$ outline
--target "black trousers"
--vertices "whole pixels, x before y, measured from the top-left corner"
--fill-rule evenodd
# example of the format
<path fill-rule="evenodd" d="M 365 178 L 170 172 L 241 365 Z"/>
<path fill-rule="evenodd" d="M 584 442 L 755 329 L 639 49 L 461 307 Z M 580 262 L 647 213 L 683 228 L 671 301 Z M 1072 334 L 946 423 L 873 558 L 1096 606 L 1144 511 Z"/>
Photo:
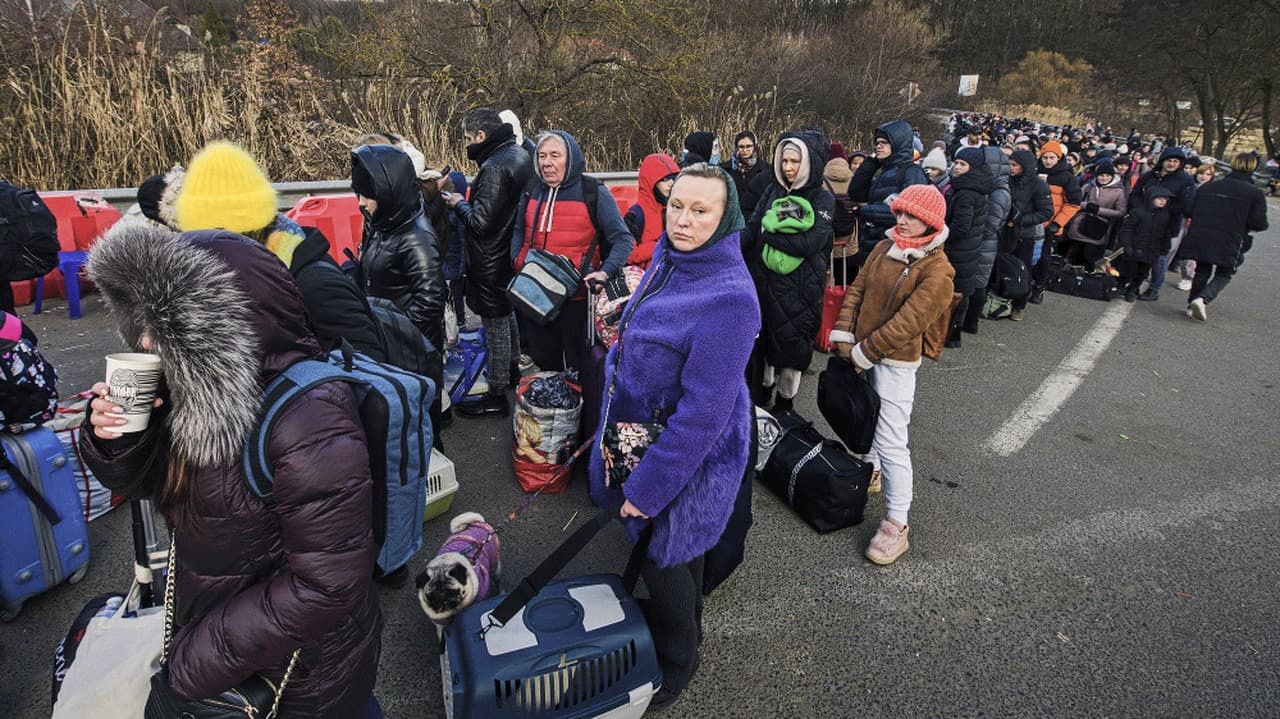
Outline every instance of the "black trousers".
<path fill-rule="evenodd" d="M 557 318 L 549 323 L 541 325 L 520 316 L 520 335 L 527 352 L 542 371 L 558 371 L 567 367 L 582 368 L 584 356 L 587 346 L 587 300 L 568 300 Z"/>
<path fill-rule="evenodd" d="M 1036 240 L 1024 238 L 1021 241 L 1015 254 L 1025 263 L 1031 272 L 1032 286 L 1032 294 L 1036 291 L 1037 286 L 1043 284 L 1043 276 L 1044 270 L 1040 268 L 1046 261 L 1048 243 L 1043 246 L 1040 261 L 1033 266 L 1032 261 Z M 1014 311 L 1024 309 L 1028 303 L 1028 297 L 1011 300 Z"/>
<path fill-rule="evenodd" d="M 976 333 L 979 324 L 982 310 L 985 304 L 987 293 L 987 287 L 983 286 L 975 289 L 972 295 L 968 298 L 966 310 L 963 315 L 962 328 Z"/>
<path fill-rule="evenodd" d="M 0 281 L 0 310 L 12 314 L 16 314 L 15 304 L 15 300 L 10 282 Z"/>
<path fill-rule="evenodd" d="M 663 569 L 656 566 L 651 558 L 646 557 L 640 571 L 650 598 L 638 600 L 654 641 L 656 653 L 663 676 L 663 687 L 678 694 L 686 688 L 697 670 L 699 648 L 702 637 L 701 623 L 703 608 L 702 590 L 704 559 L 700 557 L 688 563 Z"/>
<path fill-rule="evenodd" d="M 1121 290 L 1126 291 L 1131 289 L 1136 291 L 1149 274 L 1152 263 L 1132 260 L 1122 256 L 1116 259 L 1116 268 L 1119 273 L 1118 283 Z"/>
<path fill-rule="evenodd" d="M 1235 273 L 1236 267 L 1225 265 L 1214 265 L 1206 263 L 1197 262 L 1195 274 L 1189 296 L 1189 301 L 1198 298 L 1202 299 L 1207 303 L 1211 303 L 1226 286 Z"/>

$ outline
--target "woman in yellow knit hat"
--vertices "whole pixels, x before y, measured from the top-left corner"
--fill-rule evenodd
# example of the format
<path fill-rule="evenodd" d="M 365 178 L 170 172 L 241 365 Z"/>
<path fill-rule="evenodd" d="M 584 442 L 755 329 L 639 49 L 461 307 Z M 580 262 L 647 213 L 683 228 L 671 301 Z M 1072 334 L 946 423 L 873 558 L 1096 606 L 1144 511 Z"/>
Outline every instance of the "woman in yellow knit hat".
<path fill-rule="evenodd" d="M 380 361 L 386 360 L 373 315 L 360 290 L 342 271 L 329 254 L 329 242 L 317 228 L 304 228 L 277 211 L 277 196 L 267 177 L 252 157 L 244 149 L 230 142 L 220 141 L 207 145 L 190 162 L 175 208 L 177 223 L 182 231 L 219 228 L 242 234 L 264 245 L 287 266 L 297 285 L 313 328 L 323 347 L 332 348 L 345 338 L 358 351 Z"/>

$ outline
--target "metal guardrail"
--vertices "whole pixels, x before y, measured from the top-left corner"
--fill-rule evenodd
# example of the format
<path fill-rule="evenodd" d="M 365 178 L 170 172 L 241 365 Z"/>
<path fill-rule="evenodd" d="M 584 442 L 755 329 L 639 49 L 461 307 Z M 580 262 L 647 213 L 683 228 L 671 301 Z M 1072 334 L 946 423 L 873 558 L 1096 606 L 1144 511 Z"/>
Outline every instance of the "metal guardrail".
<path fill-rule="evenodd" d="M 315 195 L 350 193 L 350 180 L 333 180 L 329 181 L 295 182 L 272 183 L 276 191 L 279 209 L 284 210 L 291 208 L 302 198 Z M 137 188 L 112 188 L 99 190 L 87 190 L 83 192 L 99 195 L 123 213 L 136 203 Z M 638 181 L 638 172 L 595 172 L 587 174 L 599 180 L 607 186 L 633 184 Z M 468 175 L 468 183 L 474 178 Z"/>

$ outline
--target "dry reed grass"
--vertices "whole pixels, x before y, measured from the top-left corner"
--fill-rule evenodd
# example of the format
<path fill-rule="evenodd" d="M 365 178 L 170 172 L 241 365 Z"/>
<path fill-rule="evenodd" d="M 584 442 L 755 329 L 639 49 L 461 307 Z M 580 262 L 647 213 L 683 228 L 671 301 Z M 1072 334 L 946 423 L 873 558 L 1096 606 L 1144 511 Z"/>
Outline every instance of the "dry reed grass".
<path fill-rule="evenodd" d="M 41 189 L 79 189 L 135 186 L 145 177 L 186 161 L 208 142 L 225 138 L 244 145 L 274 181 L 335 180 L 348 175 L 348 151 L 357 137 L 371 131 L 392 131 L 414 142 L 431 164 L 467 168 L 457 121 L 470 102 L 456 91 L 424 79 L 390 75 L 345 81 L 320 78 L 283 45 L 243 43 L 214 52 L 173 49 L 172 38 L 165 42 L 163 16 L 138 30 L 105 6 L 75 4 L 59 21 L 58 42 L 5 53 L 11 60 L 0 73 L 0 117 L 10 129 L 11 141 L 0 145 L 0 174 L 20 184 Z M 729 158 L 732 136 L 745 127 L 755 130 L 767 150 L 780 132 L 802 126 L 799 116 L 777 105 L 773 95 L 741 95 L 729 92 L 700 113 L 671 109 L 669 131 L 649 129 L 623 142 L 608 129 L 566 128 L 578 136 L 591 170 L 634 170 L 648 151 L 665 151 L 678 156 L 685 133 L 710 129 L 721 139 L 723 158 Z M 834 136 L 850 128 L 832 127 Z"/>

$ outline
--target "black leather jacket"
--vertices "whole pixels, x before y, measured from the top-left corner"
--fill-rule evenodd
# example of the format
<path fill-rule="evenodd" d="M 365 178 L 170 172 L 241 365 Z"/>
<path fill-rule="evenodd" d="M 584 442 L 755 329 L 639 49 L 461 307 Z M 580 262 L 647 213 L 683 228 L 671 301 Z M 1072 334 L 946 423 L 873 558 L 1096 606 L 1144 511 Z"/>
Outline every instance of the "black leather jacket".
<path fill-rule="evenodd" d="M 409 318 L 436 348 L 444 347 L 444 310 L 446 291 L 437 238 L 424 216 L 420 193 L 411 161 L 405 153 L 391 146 L 362 146 L 353 152 L 353 159 L 361 163 L 373 180 L 378 206 L 368 221 L 361 248 L 360 261 L 368 296 L 387 298 Z"/>
<path fill-rule="evenodd" d="M 509 126 L 505 126 L 487 138 L 477 157 L 481 167 L 470 187 L 470 200 L 459 202 L 453 209 L 466 228 L 467 303 L 478 315 L 491 318 L 505 316 L 513 311 L 505 290 L 513 275 L 510 251 L 511 240 L 522 195 L 533 175 L 532 160 L 528 152 L 516 144 Z"/>

